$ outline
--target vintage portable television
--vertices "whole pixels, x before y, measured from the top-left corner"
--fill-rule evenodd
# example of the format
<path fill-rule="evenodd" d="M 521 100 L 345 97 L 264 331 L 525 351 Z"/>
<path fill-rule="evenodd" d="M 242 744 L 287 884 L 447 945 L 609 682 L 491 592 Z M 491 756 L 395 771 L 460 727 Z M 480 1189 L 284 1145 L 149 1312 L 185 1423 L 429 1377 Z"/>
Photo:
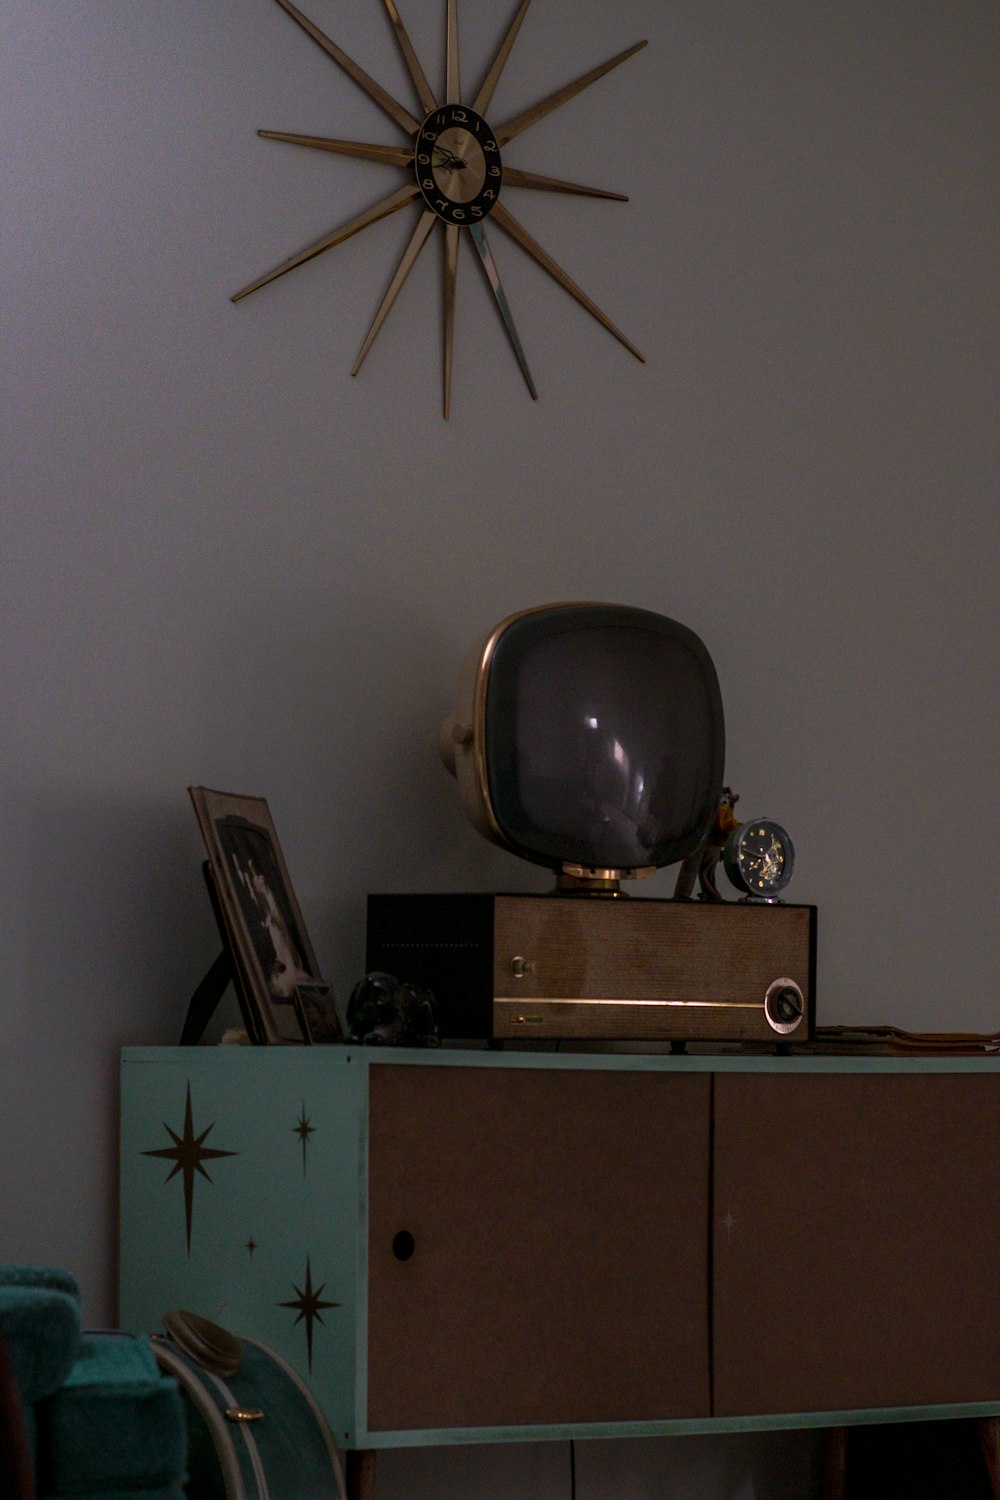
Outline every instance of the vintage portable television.
<path fill-rule="evenodd" d="M 557 887 L 551 895 L 374 894 L 369 897 L 366 965 L 434 991 L 443 1036 L 454 1038 L 565 1037 L 788 1041 L 808 1038 L 814 1011 L 816 909 L 768 902 L 672 901 L 624 896 L 620 885 L 686 858 L 703 844 L 713 824 L 722 788 L 725 742 L 722 701 L 713 661 L 697 634 L 674 620 L 635 607 L 571 602 L 525 610 L 502 621 L 470 655 L 460 676 L 457 708 L 442 725 L 440 748 L 471 822 L 485 836 L 519 856 L 555 870 Z"/>

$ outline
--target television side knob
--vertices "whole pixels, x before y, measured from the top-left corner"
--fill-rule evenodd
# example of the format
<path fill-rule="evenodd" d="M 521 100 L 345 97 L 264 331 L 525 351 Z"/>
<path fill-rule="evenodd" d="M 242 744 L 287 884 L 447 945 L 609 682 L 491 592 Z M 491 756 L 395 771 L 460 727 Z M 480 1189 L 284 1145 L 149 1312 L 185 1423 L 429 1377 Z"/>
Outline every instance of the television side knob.
<path fill-rule="evenodd" d="M 438 745 L 440 756 L 446 768 L 453 776 L 457 775 L 456 756 L 456 747 L 470 744 L 473 738 L 472 728 L 460 722 L 454 712 L 446 717 L 439 730 Z"/>
<path fill-rule="evenodd" d="M 793 979 L 782 977 L 774 981 L 767 989 L 764 1001 L 765 1016 L 770 1027 L 778 1034 L 786 1036 L 796 1030 L 802 1022 L 805 1012 L 805 1004 L 800 986 Z"/>
<path fill-rule="evenodd" d="M 512 958 L 510 966 L 511 972 L 515 979 L 521 979 L 535 972 L 535 962 L 520 955 L 517 955 Z"/>

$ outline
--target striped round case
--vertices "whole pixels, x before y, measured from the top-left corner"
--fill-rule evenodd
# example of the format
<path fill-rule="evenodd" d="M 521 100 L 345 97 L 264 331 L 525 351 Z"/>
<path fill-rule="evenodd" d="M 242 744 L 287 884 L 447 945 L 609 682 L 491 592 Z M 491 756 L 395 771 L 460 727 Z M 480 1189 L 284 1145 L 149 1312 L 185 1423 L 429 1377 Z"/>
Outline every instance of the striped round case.
<path fill-rule="evenodd" d="M 242 1356 L 236 1372 L 223 1374 L 208 1369 L 172 1339 L 158 1334 L 151 1341 L 160 1369 L 176 1378 L 183 1397 L 188 1430 L 188 1500 L 342 1500 L 346 1493 L 340 1460 L 322 1413 L 302 1379 L 272 1349 L 241 1337 Z"/>

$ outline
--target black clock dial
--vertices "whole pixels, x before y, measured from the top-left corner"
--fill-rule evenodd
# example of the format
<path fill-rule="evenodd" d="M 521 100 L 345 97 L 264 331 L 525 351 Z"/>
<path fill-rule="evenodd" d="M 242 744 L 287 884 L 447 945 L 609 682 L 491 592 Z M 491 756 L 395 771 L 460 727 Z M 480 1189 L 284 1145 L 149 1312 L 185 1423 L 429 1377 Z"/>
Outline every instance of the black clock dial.
<path fill-rule="evenodd" d="M 427 205 L 446 223 L 469 226 L 485 219 L 497 203 L 502 182 L 502 168 L 499 147 L 487 122 L 466 105 L 446 104 L 432 111 L 425 120 L 416 139 L 414 165 L 417 183 Z"/>
<path fill-rule="evenodd" d="M 773 900 L 790 881 L 794 863 L 794 849 L 790 836 L 781 825 L 768 819 L 758 819 L 744 823 L 730 835 L 724 854 L 725 869 L 734 885 L 749 896 L 762 900 Z"/>

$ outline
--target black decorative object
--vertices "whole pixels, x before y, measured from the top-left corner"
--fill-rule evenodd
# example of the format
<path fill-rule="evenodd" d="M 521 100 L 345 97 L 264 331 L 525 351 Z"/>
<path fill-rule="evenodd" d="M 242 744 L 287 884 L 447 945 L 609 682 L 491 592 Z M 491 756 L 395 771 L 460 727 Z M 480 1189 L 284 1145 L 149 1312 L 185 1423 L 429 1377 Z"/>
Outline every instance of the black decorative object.
<path fill-rule="evenodd" d="M 771 819 L 757 818 L 737 826 L 726 841 L 723 855 L 726 872 L 734 886 L 743 893 L 743 901 L 773 903 L 781 901 L 779 894 L 789 883 L 794 869 L 794 846 L 786 828 Z"/>
<path fill-rule="evenodd" d="M 366 975 L 353 989 L 347 1006 L 347 1023 L 350 1043 L 407 1047 L 439 1047 L 440 1040 L 434 996 L 428 989 L 400 981 L 393 975 L 377 970 Z"/>
<path fill-rule="evenodd" d="M 336 1010 L 332 987 L 323 980 L 298 983 L 295 992 L 295 1005 L 304 1034 L 310 1044 L 328 1044 L 343 1042 L 343 1033 Z"/>

